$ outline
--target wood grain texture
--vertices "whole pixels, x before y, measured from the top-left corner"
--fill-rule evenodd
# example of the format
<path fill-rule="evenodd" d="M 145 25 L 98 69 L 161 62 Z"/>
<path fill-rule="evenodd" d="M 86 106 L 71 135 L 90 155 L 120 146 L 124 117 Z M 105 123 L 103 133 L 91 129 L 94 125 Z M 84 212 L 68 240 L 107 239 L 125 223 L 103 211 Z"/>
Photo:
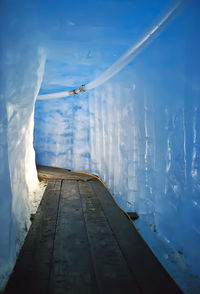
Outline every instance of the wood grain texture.
<path fill-rule="evenodd" d="M 78 193 L 77 181 L 68 180 L 70 181 L 63 180 L 58 216 L 57 227 L 54 246 L 54 251 L 50 282 L 50 293 L 68 293 L 75 294 L 73 293 L 93 294 L 97 293 L 96 284 L 87 236 L 79 192 Z"/>
<path fill-rule="evenodd" d="M 96 275 L 99 292 L 103 294 L 114 293 L 118 294 L 134 292 L 132 293 L 140 293 L 139 288 L 130 271 L 125 260 L 111 229 L 102 209 L 101 205 L 94 192 L 89 182 L 79 182 L 79 187 L 85 219 L 90 246 L 92 254 L 92 258 L 94 265 Z"/>
<path fill-rule="evenodd" d="M 53 252 L 54 241 L 56 226 L 56 221 L 59 198 L 61 184 L 61 180 L 50 180 L 38 210 L 29 231 L 24 244 L 20 253 L 15 267 L 6 288 L 5 293 L 18 293 L 23 294 L 44 293 L 48 293 L 49 278 L 51 266 L 51 260 Z"/>
<path fill-rule="evenodd" d="M 99 181 L 96 180 L 91 182 L 91 184 L 100 202 L 115 236 L 117 239 L 121 249 L 131 270 L 133 274 L 136 278 L 142 289 L 143 293 L 153 294 L 157 293 L 168 294 L 179 294 L 183 293 L 164 269 L 154 255 L 134 226 L 119 208 L 112 197 L 108 191 Z"/>
<path fill-rule="evenodd" d="M 39 174 L 43 177 L 48 178 L 48 185 L 23 246 L 14 270 L 6 287 L 5 294 L 49 294 L 106 294 L 110 293 L 121 294 L 127 293 L 136 294 L 179 294 L 183 293 L 176 285 L 155 257 L 132 223 L 118 206 L 107 189 L 98 179 L 91 176 L 49 167 L 39 167 Z"/>

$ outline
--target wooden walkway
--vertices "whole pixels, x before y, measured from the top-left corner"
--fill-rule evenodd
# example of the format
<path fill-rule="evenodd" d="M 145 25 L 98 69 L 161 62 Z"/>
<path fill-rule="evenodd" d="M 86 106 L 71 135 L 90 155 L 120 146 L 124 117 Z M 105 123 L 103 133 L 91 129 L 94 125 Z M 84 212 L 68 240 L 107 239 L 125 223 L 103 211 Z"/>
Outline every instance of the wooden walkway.
<path fill-rule="evenodd" d="M 139 294 L 169 294 L 182 293 L 154 256 L 131 222 L 119 208 L 106 188 L 100 181 L 89 176 L 60 169 L 39 167 L 39 176 L 48 178 L 48 185 L 38 210 L 36 214 L 18 259 L 13 273 L 7 285 L 5 292 L 11 294 L 17 293 L 24 294 L 50 293 L 69 294 L 123 294 L 128 293 Z"/>

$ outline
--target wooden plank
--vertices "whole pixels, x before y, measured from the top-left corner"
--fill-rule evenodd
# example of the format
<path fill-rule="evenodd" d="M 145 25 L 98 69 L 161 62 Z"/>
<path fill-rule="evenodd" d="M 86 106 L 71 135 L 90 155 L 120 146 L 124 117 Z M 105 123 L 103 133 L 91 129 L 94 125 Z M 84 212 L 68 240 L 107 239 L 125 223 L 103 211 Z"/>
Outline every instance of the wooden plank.
<path fill-rule="evenodd" d="M 152 252 L 138 232 L 124 214 L 119 208 L 106 188 L 102 185 L 100 181 L 96 180 L 90 182 L 100 202 L 106 216 L 113 231 L 113 232 L 117 239 L 121 249 L 132 272 L 141 286 L 144 293 L 153 294 L 179 294 L 183 293 L 178 287 L 161 265 L 153 254 Z"/>
<path fill-rule="evenodd" d="M 99 293 L 105 294 L 112 293 L 118 294 L 131 293 L 140 293 L 139 288 L 130 271 L 125 260 L 124 259 L 119 247 L 105 216 L 102 210 L 101 205 L 94 192 L 89 182 L 79 182 L 79 187 L 82 203 L 87 230 L 94 265 L 99 291 Z"/>
<path fill-rule="evenodd" d="M 50 180 L 38 210 L 26 238 L 15 267 L 4 293 L 9 294 L 18 293 L 23 294 L 48 293 L 48 289 L 50 269 L 51 259 L 53 251 L 53 246 L 56 224 L 56 220 L 59 198 L 61 182 L 60 180 Z"/>
<path fill-rule="evenodd" d="M 85 294 L 93 294 L 97 293 L 96 283 L 88 242 L 84 219 L 81 205 L 80 196 L 78 192 L 77 181 L 64 180 L 63 182 L 60 202 L 57 227 L 54 246 L 55 250 L 54 250 L 49 293 L 56 293 L 63 294 L 61 293 L 74 294 L 78 293 Z"/>
<path fill-rule="evenodd" d="M 89 176 L 83 177 L 79 174 L 69 173 L 64 177 L 68 180 L 62 180 L 61 170 L 59 174 L 55 171 L 60 180 L 50 180 L 37 213 L 28 234 L 14 270 L 6 289 L 5 294 L 17 293 L 24 294 L 43 293 L 74 294 L 78 293 L 85 294 L 129 293 L 158 294 L 178 294 L 182 293 L 157 260 L 138 232 L 120 209 L 104 186 L 97 180 L 91 180 Z M 55 169 L 47 171 L 53 174 Z"/>
<path fill-rule="evenodd" d="M 71 172 L 68 170 L 64 170 L 66 169 L 52 167 L 42 166 L 38 165 L 37 167 L 38 175 L 40 179 L 51 179 L 51 178 L 55 179 L 59 179 L 78 180 L 82 180 L 84 181 L 91 180 L 93 177 L 89 175 L 82 173 L 75 172 Z"/>

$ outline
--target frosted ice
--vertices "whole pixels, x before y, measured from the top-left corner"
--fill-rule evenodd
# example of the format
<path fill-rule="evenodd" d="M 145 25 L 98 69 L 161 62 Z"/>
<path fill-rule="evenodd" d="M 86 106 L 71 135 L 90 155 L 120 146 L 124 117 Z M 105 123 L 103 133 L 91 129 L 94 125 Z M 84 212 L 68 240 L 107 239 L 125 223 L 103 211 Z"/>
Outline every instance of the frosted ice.
<path fill-rule="evenodd" d="M 200 263 L 199 251 L 200 235 L 200 183 L 200 159 L 199 151 L 200 138 L 199 61 L 200 44 L 197 37 L 199 33 L 199 2 L 195 2 L 174 21 L 172 25 L 130 64 L 108 82 L 98 88 L 74 97 L 37 102 L 35 112 L 35 145 L 37 162 L 41 164 L 61 167 L 98 174 L 104 181 L 121 207 L 128 211 L 137 211 L 140 217 L 136 224 L 152 249 L 186 293 L 197 294 L 199 289 Z M 98 77 L 126 51 L 141 34 L 146 27 L 162 9 L 166 1 L 90 1 L 90 14 L 84 1 L 61 1 L 59 6 L 57 1 L 36 1 L 32 2 L 10 0 L 0 3 L 2 35 L 0 95 L 0 203 L 0 260 L 1 288 L 14 264 L 18 252 L 30 223 L 29 219 L 30 211 L 35 211 L 40 199 L 36 191 L 40 191 L 34 162 L 33 133 L 34 102 L 40 87 L 40 94 L 69 90 Z M 43 76 L 44 50 L 48 55 L 41 89 L 40 84 Z M 101 4 L 101 9 L 97 9 L 96 3 Z"/>
<path fill-rule="evenodd" d="M 74 95 L 76 93 L 83 92 L 97 87 L 101 85 L 118 73 L 120 71 L 143 51 L 150 43 L 156 39 L 159 35 L 178 15 L 180 11 L 181 11 L 188 1 L 186 0 L 175 0 L 177 1 L 170 2 L 167 7 L 163 10 L 157 18 L 155 22 L 147 31 L 137 42 L 133 44 L 131 48 L 126 52 L 110 67 L 104 72 L 99 77 L 85 85 L 83 85 L 79 88 L 77 88 L 73 91 L 65 91 L 61 92 L 38 95 L 37 100 L 43 100 L 52 99 L 65 97 Z"/>
<path fill-rule="evenodd" d="M 1 63 L 0 74 L 1 78 L 0 83 L 0 163 L 0 234 L 0 291 L 2 290 L 15 263 L 17 254 L 22 245 L 30 225 L 30 213 L 34 211 L 40 200 L 44 189 L 44 185 L 39 183 L 35 163 L 35 153 L 33 147 L 34 107 L 36 97 L 40 88 L 44 67 L 44 55 L 42 50 L 33 41 L 24 31 L 24 27 L 27 23 L 26 19 L 20 9 L 21 7 L 16 6 L 15 17 L 15 21 L 11 21 L 13 16 L 10 4 L 15 6 L 15 2 L 5 4 L 1 3 L 1 36 L 0 40 L 2 49 L 0 53 Z"/>
<path fill-rule="evenodd" d="M 100 87 L 77 96 L 36 103 L 35 124 L 35 138 L 36 158 L 38 163 L 98 174 L 111 191 L 119 205 L 127 211 L 137 211 L 140 217 L 136 224 L 156 255 L 186 293 L 197 294 L 199 290 L 200 264 L 199 248 L 200 238 L 199 164 L 200 112 L 200 89 L 198 85 L 199 75 L 199 43 L 196 38 L 200 21 L 195 13 L 199 6 L 196 2 L 193 7 L 187 10 L 148 49 L 135 59 L 135 62 L 127 67 L 111 80 Z"/>

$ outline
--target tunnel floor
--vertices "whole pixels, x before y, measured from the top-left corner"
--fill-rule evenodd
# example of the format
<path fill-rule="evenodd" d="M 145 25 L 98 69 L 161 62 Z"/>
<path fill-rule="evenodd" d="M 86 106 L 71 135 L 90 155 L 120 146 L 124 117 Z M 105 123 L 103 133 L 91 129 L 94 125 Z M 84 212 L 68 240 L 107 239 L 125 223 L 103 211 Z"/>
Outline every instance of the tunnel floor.
<path fill-rule="evenodd" d="M 34 216 L 31 226 L 13 272 L 4 293 L 27 293 L 68 293 L 72 294 L 121 293 L 160 293 L 183 293 L 157 260 L 132 223 L 118 206 L 105 186 L 101 181 L 89 175 L 72 172 L 62 169 L 39 166 L 38 171 L 39 178 L 48 178 L 48 185 L 37 212 Z"/>

